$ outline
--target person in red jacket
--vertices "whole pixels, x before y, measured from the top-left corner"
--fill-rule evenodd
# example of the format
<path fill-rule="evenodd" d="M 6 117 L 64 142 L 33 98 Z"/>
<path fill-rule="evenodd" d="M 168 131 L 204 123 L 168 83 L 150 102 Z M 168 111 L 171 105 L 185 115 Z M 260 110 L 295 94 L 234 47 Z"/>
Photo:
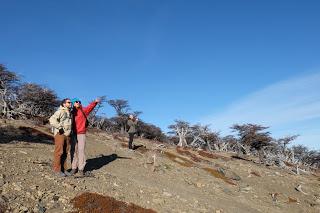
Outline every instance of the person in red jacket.
<path fill-rule="evenodd" d="M 97 99 L 89 104 L 88 106 L 84 107 L 81 105 L 81 101 L 77 98 L 73 98 L 75 99 L 72 99 L 73 105 L 74 106 L 72 111 L 73 115 L 73 133 L 75 145 L 74 148 L 74 155 L 72 161 L 72 166 L 71 175 L 75 174 L 78 167 L 78 171 L 79 175 L 83 176 L 84 174 L 84 170 L 86 162 L 85 153 L 86 136 L 86 132 L 88 124 L 88 122 L 87 118 L 91 112 L 96 106 L 100 101 L 100 99 Z"/>

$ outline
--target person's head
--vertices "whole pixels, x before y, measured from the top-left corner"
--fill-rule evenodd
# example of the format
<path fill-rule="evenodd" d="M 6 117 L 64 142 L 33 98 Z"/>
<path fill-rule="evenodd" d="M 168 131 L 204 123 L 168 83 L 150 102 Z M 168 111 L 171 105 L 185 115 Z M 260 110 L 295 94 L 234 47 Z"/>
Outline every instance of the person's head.
<path fill-rule="evenodd" d="M 74 107 L 78 109 L 79 108 L 81 107 L 81 102 L 79 98 L 73 98 L 72 101 Z"/>
<path fill-rule="evenodd" d="M 134 117 L 131 113 L 129 116 L 129 119 L 133 120 L 134 118 Z"/>
<path fill-rule="evenodd" d="M 66 98 L 61 101 L 61 106 L 64 107 L 71 108 L 72 106 L 72 104 L 70 98 Z"/>

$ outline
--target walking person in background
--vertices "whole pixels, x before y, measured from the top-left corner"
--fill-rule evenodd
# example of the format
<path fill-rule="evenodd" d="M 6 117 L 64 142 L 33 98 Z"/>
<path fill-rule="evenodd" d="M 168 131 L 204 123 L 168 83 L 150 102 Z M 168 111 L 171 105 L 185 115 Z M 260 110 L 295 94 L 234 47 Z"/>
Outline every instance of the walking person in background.
<path fill-rule="evenodd" d="M 69 98 L 63 99 L 59 108 L 50 118 L 49 121 L 54 129 L 54 141 L 55 147 L 54 152 L 53 169 L 56 175 L 63 177 L 71 175 L 67 171 L 67 157 L 70 147 L 70 137 L 72 121 L 71 113 L 70 111 L 72 106 Z"/>
<path fill-rule="evenodd" d="M 91 112 L 96 106 L 99 102 L 100 104 L 100 99 L 97 99 L 89 104 L 88 106 L 84 107 L 82 106 L 81 102 L 78 98 L 74 98 L 73 100 L 72 98 L 73 108 L 72 112 L 74 121 L 73 122 L 73 137 L 74 137 L 72 141 L 74 148 L 74 153 L 72 161 L 72 166 L 71 175 L 75 174 L 77 169 L 80 176 L 84 176 L 84 170 L 86 162 L 85 151 L 86 137 L 86 133 L 88 125 L 89 124 L 87 118 Z"/>
<path fill-rule="evenodd" d="M 137 131 L 137 128 L 138 118 L 134 117 L 131 113 L 131 115 L 129 115 L 129 120 L 128 118 L 127 124 L 129 127 L 128 133 L 129 135 L 129 141 L 128 148 L 130 149 L 134 149 L 132 143 L 133 145 L 133 142 L 134 136 Z"/>

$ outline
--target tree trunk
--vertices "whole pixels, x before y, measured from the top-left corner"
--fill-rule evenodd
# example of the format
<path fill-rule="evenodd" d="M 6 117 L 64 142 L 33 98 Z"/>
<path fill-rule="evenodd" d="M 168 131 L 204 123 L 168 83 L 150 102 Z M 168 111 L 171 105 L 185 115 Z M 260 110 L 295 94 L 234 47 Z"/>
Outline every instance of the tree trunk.
<path fill-rule="evenodd" d="M 178 132 L 179 138 L 179 142 L 177 146 L 183 147 L 187 146 L 186 138 L 187 130 L 184 130 L 182 127 L 181 131 Z"/>

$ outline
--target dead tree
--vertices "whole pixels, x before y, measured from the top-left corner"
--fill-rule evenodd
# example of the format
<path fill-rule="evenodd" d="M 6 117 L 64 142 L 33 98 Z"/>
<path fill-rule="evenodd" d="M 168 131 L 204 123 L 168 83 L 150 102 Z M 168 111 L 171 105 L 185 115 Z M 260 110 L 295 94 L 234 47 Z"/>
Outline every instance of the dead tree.
<path fill-rule="evenodd" d="M 202 147 L 206 145 L 206 143 L 202 137 L 205 133 L 205 127 L 204 127 L 199 124 L 193 126 L 192 125 L 190 134 L 193 139 L 191 143 L 190 142 L 190 146 L 195 148 Z"/>
<path fill-rule="evenodd" d="M 189 123 L 181 120 L 175 120 L 175 124 L 169 126 L 168 128 L 172 130 L 172 131 L 168 132 L 171 134 L 174 134 L 179 137 L 179 141 L 177 145 L 177 146 L 184 147 L 188 146 L 188 144 L 186 138 L 189 134 L 190 134 L 191 130 Z"/>
<path fill-rule="evenodd" d="M 264 132 L 265 130 L 269 128 L 270 127 L 265 127 L 260 125 L 254 124 L 242 124 L 244 125 L 235 124 L 230 128 L 234 130 L 233 131 L 238 133 L 239 139 L 238 138 L 239 144 L 239 151 L 243 153 L 244 154 L 252 154 L 252 151 L 254 155 L 256 152 L 260 159 L 262 158 L 261 153 L 262 155 L 261 148 L 268 145 L 272 141 L 272 137 L 270 136 L 270 132 Z"/>
<path fill-rule="evenodd" d="M 192 138 L 192 143 L 191 141 L 190 146 L 197 148 L 203 147 L 204 148 L 208 148 L 210 152 L 211 151 L 216 150 L 221 151 L 221 149 L 224 149 L 224 145 L 221 144 L 221 141 L 218 132 L 214 132 L 210 130 L 209 125 L 202 125 L 198 124 L 191 127 L 191 132 L 190 134 Z M 221 147 L 219 146 L 222 145 Z"/>
<path fill-rule="evenodd" d="M 294 152 L 292 150 L 288 149 L 288 145 L 298 137 L 300 135 L 291 135 L 293 136 L 288 136 L 281 138 L 275 141 L 278 143 L 280 150 L 281 154 L 285 156 L 286 160 L 289 161 L 293 162 L 295 161 L 294 156 Z"/>
<path fill-rule="evenodd" d="M 119 99 L 116 99 L 112 100 L 108 100 L 108 104 L 114 108 L 116 112 L 117 115 L 113 120 L 119 125 L 120 129 L 120 134 L 124 135 L 125 134 L 127 130 L 127 125 L 126 125 L 129 109 L 130 111 L 130 107 L 127 100 Z"/>
<path fill-rule="evenodd" d="M 9 119 L 14 117 L 14 106 L 16 103 L 16 94 L 19 82 L 19 78 L 17 74 L 8 70 L 4 65 L 0 64 L 0 107 L 1 113 L 0 111 L 0 116 Z"/>
<path fill-rule="evenodd" d="M 17 99 L 18 105 L 15 110 L 17 112 L 23 114 L 25 118 L 31 119 L 35 118 L 39 119 L 40 118 L 46 119 L 50 117 L 54 113 L 55 109 L 59 104 L 59 101 L 55 92 L 52 90 L 40 85 L 32 83 L 24 83 L 19 89 L 17 95 Z"/>
<path fill-rule="evenodd" d="M 100 101 L 97 105 L 89 115 L 87 119 L 88 119 L 90 127 L 94 127 L 98 129 L 102 129 L 103 125 L 105 122 L 106 118 L 101 116 L 98 116 L 97 114 L 100 109 L 104 107 L 104 103 L 107 103 L 106 96 L 102 96 L 98 98 L 100 99 Z"/>
<path fill-rule="evenodd" d="M 220 140 L 226 145 L 226 151 L 231 152 L 237 152 L 239 148 L 239 145 L 237 139 L 236 140 L 235 136 L 231 135 L 228 135 L 224 137 Z"/>

